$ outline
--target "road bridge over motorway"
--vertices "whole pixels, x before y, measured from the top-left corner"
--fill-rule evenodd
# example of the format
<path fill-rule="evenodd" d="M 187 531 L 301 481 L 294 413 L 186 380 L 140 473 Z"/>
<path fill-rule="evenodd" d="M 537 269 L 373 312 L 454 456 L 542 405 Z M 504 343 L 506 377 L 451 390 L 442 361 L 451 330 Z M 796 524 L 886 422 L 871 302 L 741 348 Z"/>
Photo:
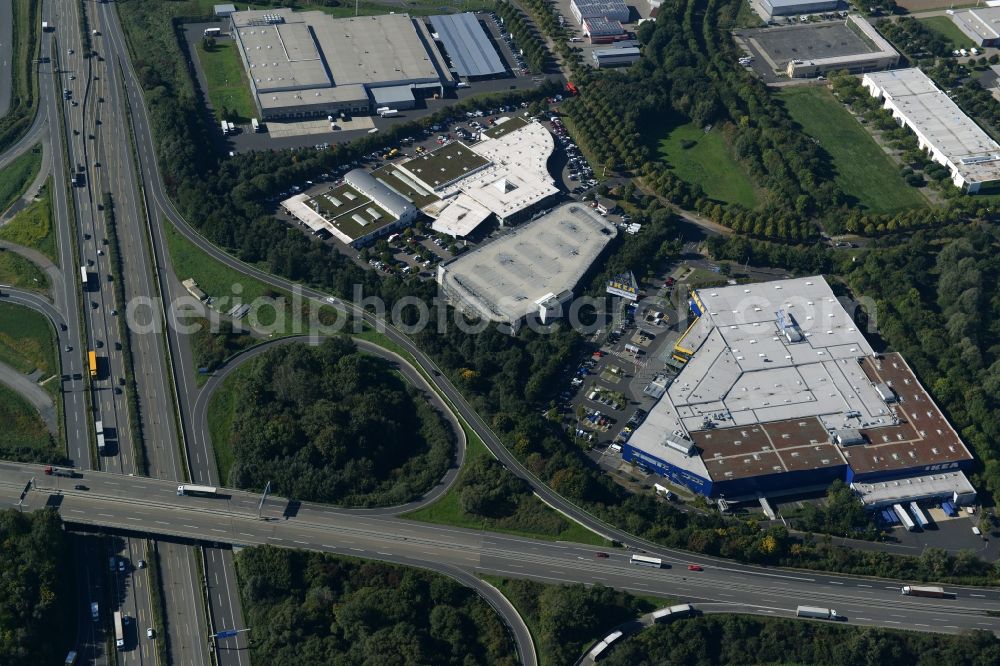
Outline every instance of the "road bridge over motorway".
<path fill-rule="evenodd" d="M 676 597 L 695 603 L 712 602 L 774 616 L 792 617 L 797 605 L 816 605 L 834 608 L 852 624 L 952 633 L 976 629 L 1000 633 L 1000 618 L 986 614 L 1000 607 L 1000 589 L 948 586 L 952 599 L 931 599 L 900 596 L 900 583 L 879 579 L 764 568 L 695 555 L 680 558 L 665 551 L 657 554 L 672 567 L 659 570 L 629 565 L 629 551 L 615 549 L 608 558 L 595 558 L 595 547 L 576 543 L 542 541 L 481 531 L 425 524 L 388 515 L 368 515 L 319 504 L 294 503 L 290 514 L 288 500 L 269 496 L 258 517 L 259 495 L 220 488 L 220 498 L 177 496 L 177 482 L 88 471 L 78 480 L 43 475 L 41 466 L 0 463 L 0 498 L 13 504 L 29 478 L 37 482 L 26 498 L 27 510 L 56 506 L 65 520 L 77 529 L 98 529 L 236 546 L 267 544 L 376 559 L 435 570 L 462 579 L 481 573 L 553 583 L 598 583 L 640 594 Z M 688 572 L 687 563 L 699 563 L 705 571 Z M 88 486 L 87 492 L 72 489 L 78 482 Z"/>

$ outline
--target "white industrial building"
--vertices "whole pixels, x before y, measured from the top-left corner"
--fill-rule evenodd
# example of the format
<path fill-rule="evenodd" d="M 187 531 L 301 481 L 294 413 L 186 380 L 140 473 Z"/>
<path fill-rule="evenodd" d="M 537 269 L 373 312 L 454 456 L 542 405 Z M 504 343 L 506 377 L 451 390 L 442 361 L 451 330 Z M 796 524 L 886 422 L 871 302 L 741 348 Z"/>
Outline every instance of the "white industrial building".
<path fill-rule="evenodd" d="M 766 21 L 775 16 L 801 15 L 833 11 L 838 9 L 840 5 L 840 0 L 760 0 L 759 7 L 765 12 L 763 17 Z"/>
<path fill-rule="evenodd" d="M 282 208 L 318 236 L 331 236 L 352 247 L 359 248 L 410 224 L 417 218 L 418 211 L 413 204 L 365 171 L 355 168 L 346 174 L 343 181 L 316 195 L 300 193 L 282 202 Z"/>
<path fill-rule="evenodd" d="M 623 23 L 628 23 L 630 13 L 628 7 L 623 0 L 571 0 L 570 9 L 578 24 L 583 24 L 585 18 L 605 18 Z"/>
<path fill-rule="evenodd" d="M 704 495 L 738 499 L 830 483 L 839 478 L 847 483 L 868 484 L 873 494 L 884 488 L 909 488 L 900 492 L 912 499 L 952 495 L 956 490 L 967 497 L 968 480 L 961 471 L 971 469 L 973 456 L 899 354 L 877 355 L 821 275 L 770 282 L 701 289 L 691 292 L 689 301 L 694 321 L 675 344 L 673 353 L 682 368 L 643 422 L 623 445 L 623 458 Z M 891 387 L 892 401 L 878 389 L 880 385 Z M 927 475 L 941 476 L 932 484 L 923 482 Z"/>
<path fill-rule="evenodd" d="M 585 205 L 575 202 L 562 206 L 503 235 L 439 266 L 437 280 L 443 292 L 457 308 L 480 318 L 505 324 L 516 330 L 527 316 L 536 316 L 544 323 L 561 315 L 563 307 L 573 296 L 572 291 L 585 273 L 616 234 L 615 226 Z"/>
<path fill-rule="evenodd" d="M 640 59 L 640 49 L 636 46 L 621 45 L 620 44 L 607 48 L 594 49 L 592 52 L 592 58 L 597 68 L 624 66 L 630 65 Z"/>
<path fill-rule="evenodd" d="M 954 184 L 970 193 L 976 193 L 985 185 L 1000 181 L 1000 145 L 991 138 L 918 68 L 909 68 L 891 71 L 865 74 L 861 83 L 873 96 L 883 101 L 884 108 L 889 109 L 897 120 L 916 134 L 920 148 L 926 151 L 932 159 L 950 170 Z"/>
<path fill-rule="evenodd" d="M 341 113 L 370 113 L 373 108 L 389 104 L 398 109 L 412 108 L 417 98 L 443 93 L 443 85 L 453 83 L 448 67 L 423 21 L 414 21 L 405 13 L 335 19 L 320 11 L 298 12 L 282 9 L 237 11 L 231 15 L 232 34 L 237 44 L 261 119 L 303 118 Z"/>
<path fill-rule="evenodd" d="M 973 9 L 963 10 L 956 10 L 950 14 L 951 20 L 959 29 L 963 33 L 979 47 L 992 47 L 1000 44 L 1000 7 L 978 7 Z"/>

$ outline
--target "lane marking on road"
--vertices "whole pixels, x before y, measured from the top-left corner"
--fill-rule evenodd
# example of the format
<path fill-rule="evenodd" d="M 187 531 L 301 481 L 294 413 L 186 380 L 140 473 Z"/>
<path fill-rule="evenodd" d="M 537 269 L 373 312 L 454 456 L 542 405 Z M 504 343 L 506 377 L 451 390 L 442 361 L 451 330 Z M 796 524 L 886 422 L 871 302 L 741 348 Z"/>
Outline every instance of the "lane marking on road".
<path fill-rule="evenodd" d="M 183 527 L 191 529 L 198 529 L 196 526 L 184 524 Z"/>
<path fill-rule="evenodd" d="M 226 533 L 226 530 L 224 530 L 216 528 L 211 528 L 212 531 L 220 533 Z"/>
<path fill-rule="evenodd" d="M 267 539 L 279 541 L 283 540 L 282 538 L 273 536 L 268 536 Z"/>
<path fill-rule="evenodd" d="M 863 617 L 857 617 L 854 619 L 858 620 L 863 621 L 871 621 L 871 618 Z"/>
<path fill-rule="evenodd" d="M 985 598 L 986 595 L 980 594 L 971 594 L 971 592 L 969 596 L 973 597 L 984 598 Z"/>
<path fill-rule="evenodd" d="M 839 581 L 828 581 L 829 584 L 842 585 L 844 585 L 844 583 Z"/>
<path fill-rule="evenodd" d="M 153 522 L 163 525 L 168 525 L 171 524 L 165 521 L 160 521 L 158 520 Z"/>
<path fill-rule="evenodd" d="M 250 533 L 246 533 L 240 532 L 239 534 L 242 536 L 247 536 L 252 537 L 256 535 Z"/>
<path fill-rule="evenodd" d="M 858 587 L 862 587 L 869 588 L 873 587 L 871 585 L 863 584 L 858 584 Z"/>
<path fill-rule="evenodd" d="M 385 556 L 391 556 L 394 554 L 384 552 L 376 551 L 377 556 L 378 555 Z"/>
<path fill-rule="evenodd" d="M 308 545 L 308 542 L 304 541 L 297 540 L 293 540 L 293 543 L 305 545 Z"/>
<path fill-rule="evenodd" d="M 915 623 L 914 626 L 923 627 L 928 627 L 931 625 L 920 623 Z"/>

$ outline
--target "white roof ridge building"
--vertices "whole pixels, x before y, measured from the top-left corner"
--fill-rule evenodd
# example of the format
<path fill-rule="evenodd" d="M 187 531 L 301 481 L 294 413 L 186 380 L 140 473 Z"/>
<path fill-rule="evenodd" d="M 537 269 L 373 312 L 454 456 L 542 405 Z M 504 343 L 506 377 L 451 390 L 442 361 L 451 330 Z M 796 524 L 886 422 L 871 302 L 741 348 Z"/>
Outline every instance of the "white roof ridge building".
<path fill-rule="evenodd" d="M 884 108 L 889 109 L 894 117 L 916 134 L 920 148 L 928 152 L 932 160 L 950 169 L 954 185 L 971 193 L 978 192 L 983 185 L 1000 181 L 1000 145 L 962 111 L 952 99 L 942 91 L 918 67 L 881 72 L 866 73 L 861 83 L 875 97 L 882 100 Z"/>

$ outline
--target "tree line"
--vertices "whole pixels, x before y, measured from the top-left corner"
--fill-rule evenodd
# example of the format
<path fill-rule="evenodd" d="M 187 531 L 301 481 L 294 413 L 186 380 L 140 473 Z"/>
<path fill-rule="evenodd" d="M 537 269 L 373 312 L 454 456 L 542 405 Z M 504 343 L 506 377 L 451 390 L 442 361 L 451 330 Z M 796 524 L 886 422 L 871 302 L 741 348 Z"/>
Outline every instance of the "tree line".
<path fill-rule="evenodd" d="M 503 622 L 493 609 L 472 590 L 443 575 L 407 567 L 317 553 L 260 546 L 242 550 L 235 559 L 247 625 L 253 627 L 251 652 L 255 661 L 270 664 L 336 664 L 340 665 L 401 664 L 433 664 L 463 666 L 474 664 L 517 665 L 516 651 Z"/>
<path fill-rule="evenodd" d="M 76 636 L 76 587 L 74 573 L 75 568 L 69 538 L 56 511 L 48 509 L 27 514 L 11 509 L 0 512 L 0 535 L 3 545 L 0 551 L 0 662 L 9 666 L 30 666 L 43 663 L 61 663 Z"/>
<path fill-rule="evenodd" d="M 707 615 L 693 619 L 679 620 L 667 625 L 659 625 L 622 640 L 610 650 L 603 663 L 609 666 L 707 666 L 749 664 L 819 664 L 841 666 L 900 664 L 966 666 L 983 666 L 1000 661 L 1000 640 L 987 631 L 976 630 L 960 635 L 933 634 L 865 627 L 848 627 L 827 623 L 738 615 Z"/>

